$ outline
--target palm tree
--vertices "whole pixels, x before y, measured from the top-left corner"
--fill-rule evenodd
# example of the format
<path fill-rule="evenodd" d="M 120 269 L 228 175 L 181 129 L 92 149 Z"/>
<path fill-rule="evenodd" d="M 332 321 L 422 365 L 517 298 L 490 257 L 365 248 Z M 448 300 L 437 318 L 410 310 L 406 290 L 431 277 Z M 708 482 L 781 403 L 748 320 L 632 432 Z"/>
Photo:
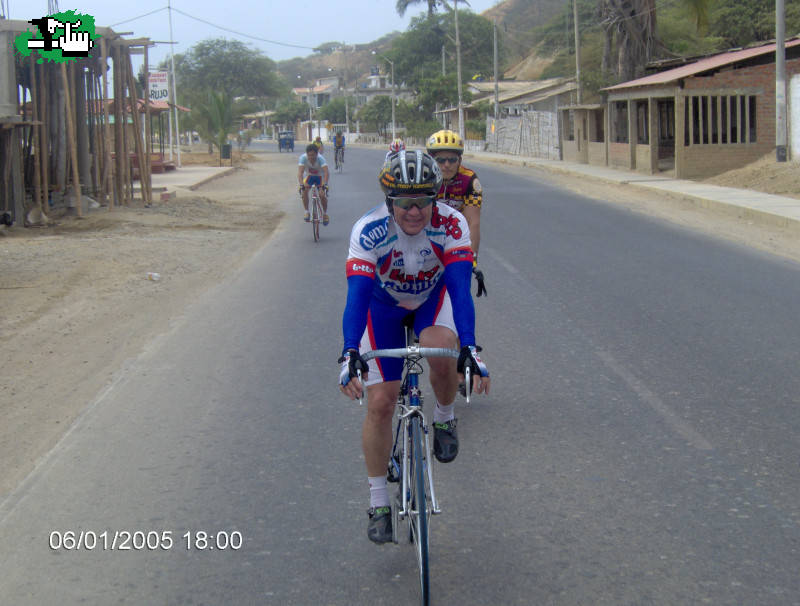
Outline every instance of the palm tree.
<path fill-rule="evenodd" d="M 410 5 L 420 3 L 424 1 L 427 2 L 428 8 L 428 17 L 432 17 L 437 10 L 437 6 L 441 6 L 447 8 L 448 10 L 452 10 L 447 0 L 397 0 L 396 5 L 396 10 L 399 16 L 403 16 Z M 468 0 L 460 0 L 465 4 L 469 5 Z"/>
<path fill-rule="evenodd" d="M 206 102 L 199 105 L 197 109 L 200 120 L 198 126 L 202 127 L 197 129 L 208 138 L 209 144 L 215 144 L 220 153 L 220 166 L 221 164 L 221 148 L 228 140 L 228 136 L 235 128 L 232 97 L 228 93 L 209 91 Z"/>
<path fill-rule="evenodd" d="M 602 65 L 605 72 L 611 71 L 613 43 L 616 37 L 616 76 L 624 81 L 641 76 L 644 72 L 645 65 L 654 58 L 655 50 L 657 45 L 655 0 L 600 0 L 599 9 L 605 34 L 604 52 L 602 60 Z"/>
<path fill-rule="evenodd" d="M 605 35 L 602 62 L 602 73 L 611 74 L 614 44 L 616 38 L 616 59 L 615 74 L 620 80 L 625 81 L 641 76 L 647 63 L 655 58 L 656 49 L 659 45 L 656 35 L 656 11 L 655 0 L 599 0 L 598 9 Z M 714 0 L 683 0 L 694 22 L 697 31 L 701 33 L 707 30 L 710 8 Z"/>

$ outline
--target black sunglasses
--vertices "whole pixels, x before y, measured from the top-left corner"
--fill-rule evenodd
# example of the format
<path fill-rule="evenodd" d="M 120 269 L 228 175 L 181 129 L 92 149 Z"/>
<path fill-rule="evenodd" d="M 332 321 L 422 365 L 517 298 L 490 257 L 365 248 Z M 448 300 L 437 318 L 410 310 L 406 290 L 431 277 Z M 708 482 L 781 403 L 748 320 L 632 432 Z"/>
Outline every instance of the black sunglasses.
<path fill-rule="evenodd" d="M 415 206 L 421 210 L 428 207 L 434 200 L 434 196 L 411 197 L 405 196 L 390 196 L 389 199 L 391 200 L 394 207 L 404 210 L 409 210 Z"/>
<path fill-rule="evenodd" d="M 436 157 L 435 159 L 438 164 L 442 164 L 449 163 L 454 164 L 458 162 L 460 157 L 456 156 L 454 157 Z"/>

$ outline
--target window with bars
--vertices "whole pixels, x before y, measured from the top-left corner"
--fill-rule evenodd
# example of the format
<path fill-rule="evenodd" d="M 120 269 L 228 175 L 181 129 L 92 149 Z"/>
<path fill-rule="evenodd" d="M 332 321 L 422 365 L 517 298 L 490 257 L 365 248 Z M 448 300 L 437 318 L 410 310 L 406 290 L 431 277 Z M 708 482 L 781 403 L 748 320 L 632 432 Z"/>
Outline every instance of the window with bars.
<path fill-rule="evenodd" d="M 684 111 L 684 145 L 719 144 L 738 144 L 755 143 L 757 139 L 757 97 L 753 95 L 694 95 L 686 97 Z"/>

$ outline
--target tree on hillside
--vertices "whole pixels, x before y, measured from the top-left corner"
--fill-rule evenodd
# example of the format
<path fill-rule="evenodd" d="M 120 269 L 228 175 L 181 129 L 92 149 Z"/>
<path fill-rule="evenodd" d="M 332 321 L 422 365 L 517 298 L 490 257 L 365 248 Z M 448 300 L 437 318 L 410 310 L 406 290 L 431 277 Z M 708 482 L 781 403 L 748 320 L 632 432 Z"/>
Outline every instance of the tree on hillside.
<path fill-rule="evenodd" d="M 444 45 L 446 56 L 446 72 L 454 75 L 456 70 L 454 21 L 450 13 L 414 18 L 406 32 L 394 40 L 391 51 L 385 54 L 395 62 L 395 76 L 398 82 L 404 82 L 412 88 L 419 89 L 421 81 L 442 75 L 442 49 Z M 493 24 L 486 19 L 469 11 L 459 11 L 459 21 L 462 55 L 462 74 L 466 81 L 474 73 L 493 73 Z"/>

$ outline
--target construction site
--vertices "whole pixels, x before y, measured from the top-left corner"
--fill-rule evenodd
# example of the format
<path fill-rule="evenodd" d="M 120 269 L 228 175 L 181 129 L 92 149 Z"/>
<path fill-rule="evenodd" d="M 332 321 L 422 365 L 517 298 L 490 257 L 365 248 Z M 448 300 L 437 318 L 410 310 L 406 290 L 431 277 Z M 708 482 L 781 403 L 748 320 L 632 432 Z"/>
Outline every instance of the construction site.
<path fill-rule="evenodd" d="M 150 102 L 147 94 L 138 93 L 131 55 L 143 55 L 144 73 L 148 73 L 148 48 L 153 45 L 148 38 L 129 39 L 107 27 L 96 27 L 97 37 L 89 55 L 60 62 L 44 60 L 35 51 L 26 56 L 17 51 L 14 42 L 22 33 L 35 31 L 35 26 L 26 21 L 0 19 L 0 172 L 0 214 L 4 225 L 31 226 L 46 222 L 49 213 L 62 209 L 81 217 L 91 208 L 125 206 L 136 197 L 148 205 L 152 200 L 151 173 L 175 167 L 164 158 L 163 118 L 172 105 L 163 101 Z"/>

